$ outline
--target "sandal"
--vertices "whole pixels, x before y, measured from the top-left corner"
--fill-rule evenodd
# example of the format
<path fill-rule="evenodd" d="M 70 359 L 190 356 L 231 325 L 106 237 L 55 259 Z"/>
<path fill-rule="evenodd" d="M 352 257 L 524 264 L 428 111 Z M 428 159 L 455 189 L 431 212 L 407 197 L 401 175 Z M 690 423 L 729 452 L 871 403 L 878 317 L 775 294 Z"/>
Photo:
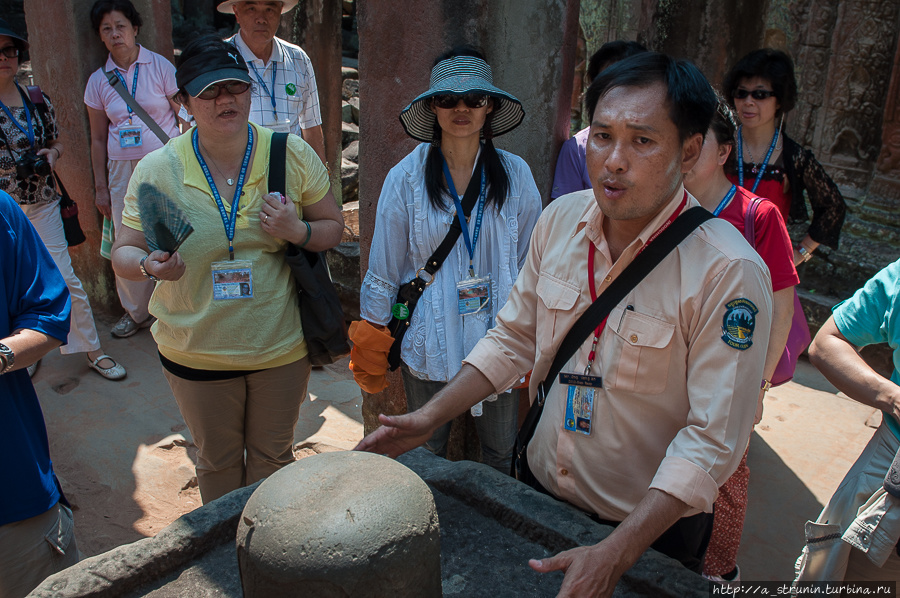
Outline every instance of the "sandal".
<path fill-rule="evenodd" d="M 108 355 L 104 354 L 92 361 L 88 357 L 89 367 L 99 373 L 100 375 L 109 380 L 119 380 L 125 378 L 126 374 L 126 370 L 112 358 Z M 114 366 L 107 368 L 103 368 L 98 365 L 103 359 L 108 359 L 113 362 Z"/>

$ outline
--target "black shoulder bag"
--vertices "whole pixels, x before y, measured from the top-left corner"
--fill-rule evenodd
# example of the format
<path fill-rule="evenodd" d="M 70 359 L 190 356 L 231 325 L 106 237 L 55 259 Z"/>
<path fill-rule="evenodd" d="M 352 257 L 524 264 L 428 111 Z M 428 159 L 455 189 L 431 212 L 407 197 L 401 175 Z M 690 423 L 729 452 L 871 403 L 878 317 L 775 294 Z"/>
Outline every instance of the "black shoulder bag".
<path fill-rule="evenodd" d="M 284 259 L 290 268 L 296 282 L 299 298 L 299 310 L 311 365 L 321 366 L 331 364 L 350 353 L 340 300 L 328 271 L 325 252 L 310 252 L 289 243 Z M 277 191 L 286 196 L 286 159 L 287 133 L 274 133 L 271 140 L 268 186 L 270 192 Z"/>
<path fill-rule="evenodd" d="M 527 446 L 533 436 L 541 416 L 547 395 L 563 367 L 600 323 L 606 318 L 615 306 L 621 301 L 683 240 L 702 223 L 715 217 L 704 208 L 698 206 L 688 210 L 681 215 L 634 259 L 578 319 L 564 338 L 543 382 L 539 385 L 537 394 L 516 437 L 511 475 L 520 481 L 533 486 L 535 479 L 527 463 Z"/>
<path fill-rule="evenodd" d="M 401 286 L 398 292 L 388 329 L 394 340 L 388 355 L 389 369 L 394 372 L 400 365 L 402 340 L 409 326 L 412 314 L 426 287 L 432 283 L 436 273 L 449 255 L 462 232 L 459 218 L 455 216 L 448 232 L 438 247 L 426 261 L 425 265 L 418 270 L 415 278 Z M 473 175 L 461 201 L 464 216 L 467 220 L 480 195 L 480 178 Z M 482 166 L 482 158 L 480 156 L 473 172 L 480 173 Z M 423 272 L 428 275 L 428 280 L 422 277 Z"/>

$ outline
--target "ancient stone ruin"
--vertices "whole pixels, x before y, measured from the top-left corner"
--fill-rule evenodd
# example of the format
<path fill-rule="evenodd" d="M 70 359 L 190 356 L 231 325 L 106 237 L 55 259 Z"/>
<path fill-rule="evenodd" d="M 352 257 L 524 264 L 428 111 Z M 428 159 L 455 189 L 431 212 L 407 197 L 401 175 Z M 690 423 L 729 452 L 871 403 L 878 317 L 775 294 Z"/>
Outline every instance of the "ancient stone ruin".
<path fill-rule="evenodd" d="M 330 501 L 327 511 L 345 518 L 348 507 L 355 517 L 391 498 L 385 489 L 383 497 L 370 494 L 379 481 L 403 480 L 405 485 L 413 473 L 423 480 L 434 499 L 440 528 L 440 574 L 443 597 L 489 596 L 493 598 L 550 597 L 557 595 L 563 577 L 560 572 L 542 575 L 529 569 L 528 558 L 543 558 L 563 550 L 600 541 L 612 531 L 571 506 L 562 503 L 484 465 L 468 461 L 448 462 L 420 448 L 391 463 L 380 457 L 327 452 L 298 462 L 309 468 L 302 476 L 308 488 L 295 487 L 290 503 L 309 505 L 316 487 L 331 489 L 314 500 Z M 235 541 L 246 507 L 258 517 L 267 507 L 249 502 L 260 484 L 233 492 L 181 517 L 157 535 L 90 558 L 45 580 L 30 596 L 34 598 L 183 598 L 242 597 L 242 590 Z M 669 558 L 650 549 L 617 585 L 616 597 L 677 598 L 708 598 L 710 584 Z M 341 545 L 308 556 L 322 567 L 354 559 Z M 311 523 L 313 530 L 283 543 L 293 551 L 305 543 L 309 551 L 316 538 L 335 533 Z M 331 468 L 335 455 L 364 460 L 365 473 L 348 473 L 345 467 Z M 391 560 L 370 559 L 371 574 L 397 570 Z M 294 553 L 284 556 L 296 564 L 305 560 Z M 283 498 L 276 497 L 272 504 L 284 506 Z M 395 533 L 402 533 L 395 524 L 388 526 Z M 409 469 L 409 473 L 399 474 L 395 468 Z M 350 593 L 341 595 L 362 596 L 370 594 Z M 296 511 L 298 521 L 305 513 Z"/>

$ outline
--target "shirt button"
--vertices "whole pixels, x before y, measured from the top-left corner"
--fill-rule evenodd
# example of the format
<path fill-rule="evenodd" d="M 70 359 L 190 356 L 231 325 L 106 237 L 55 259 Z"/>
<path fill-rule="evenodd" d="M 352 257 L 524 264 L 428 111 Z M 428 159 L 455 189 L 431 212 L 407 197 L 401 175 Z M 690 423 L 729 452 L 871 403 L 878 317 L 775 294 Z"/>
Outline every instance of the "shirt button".
<path fill-rule="evenodd" d="M 630 340 L 632 343 L 636 343 L 638 341 L 638 337 L 636 334 L 632 334 L 630 338 Z"/>
<path fill-rule="evenodd" d="M 604 282 L 608 283 L 611 282 L 612 278 L 611 275 L 608 275 L 604 278 Z"/>
<path fill-rule="evenodd" d="M 566 469 L 561 469 L 560 474 L 564 476 L 568 475 L 568 470 Z"/>

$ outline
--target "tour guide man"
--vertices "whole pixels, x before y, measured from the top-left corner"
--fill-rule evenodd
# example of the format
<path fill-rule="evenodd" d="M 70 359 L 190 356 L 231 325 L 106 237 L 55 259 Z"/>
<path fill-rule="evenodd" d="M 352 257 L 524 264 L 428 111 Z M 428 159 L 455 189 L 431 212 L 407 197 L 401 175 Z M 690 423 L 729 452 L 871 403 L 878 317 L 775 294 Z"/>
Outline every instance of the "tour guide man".
<path fill-rule="evenodd" d="M 537 572 L 565 571 L 560 596 L 610 596 L 618 579 L 652 545 L 698 572 L 712 523 L 712 508 L 719 487 L 736 468 L 747 445 L 761 385 L 772 310 L 771 285 L 767 268 L 734 227 L 719 218 L 701 224 L 609 314 L 589 372 L 603 382 L 594 391 L 593 405 L 575 426 L 566 416 L 569 388 L 560 379 L 551 387 L 542 416 L 526 455 L 539 485 L 554 496 L 618 526 L 604 541 L 529 563 Z M 598 77 L 585 95 L 591 123 L 586 162 L 594 189 L 569 194 L 552 202 L 535 227 L 528 256 L 496 326 L 472 349 L 458 375 L 424 407 L 407 415 L 379 417 L 382 425 L 356 448 L 394 457 L 425 442 L 436 429 L 488 395 L 509 387 L 533 367 L 530 388 L 532 400 L 567 332 L 592 301 L 589 280 L 595 281 L 598 295 L 678 213 L 700 204 L 683 189 L 682 178 L 695 165 L 717 101 L 705 77 L 691 64 L 648 51 L 615 64 Z M 582 374 L 589 363 L 593 332 L 561 371 Z M 725 324 L 742 315 L 740 332 Z"/>
<path fill-rule="evenodd" d="M 239 32 L 227 40 L 238 48 L 248 65 L 254 81 L 252 91 L 250 120 L 277 132 L 289 132 L 300 136 L 312 147 L 323 163 L 327 165 L 315 74 L 310 59 L 302 48 L 275 37 L 282 15 L 296 6 L 298 0 L 270 1 L 228 0 L 218 4 L 217 10 L 222 13 L 233 13 L 239 26 Z"/>

